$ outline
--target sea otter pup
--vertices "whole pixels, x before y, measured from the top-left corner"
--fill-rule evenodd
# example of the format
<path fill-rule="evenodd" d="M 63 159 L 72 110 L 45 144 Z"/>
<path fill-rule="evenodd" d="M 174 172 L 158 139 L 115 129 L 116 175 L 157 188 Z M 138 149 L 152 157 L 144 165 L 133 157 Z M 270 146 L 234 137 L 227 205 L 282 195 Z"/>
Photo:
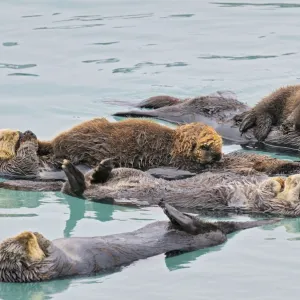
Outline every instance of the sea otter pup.
<path fill-rule="evenodd" d="M 50 280 L 79 275 L 92 275 L 98 273 L 110 271 L 138 260 L 165 253 L 174 255 L 178 253 L 187 252 L 214 246 L 224 243 L 227 239 L 227 234 L 244 229 L 276 223 L 280 219 L 272 219 L 242 222 L 223 221 L 215 222 L 207 222 L 179 211 L 170 205 L 162 201 L 160 204 L 169 220 L 154 222 L 134 231 L 130 232 L 99 237 L 82 237 L 62 238 L 51 241 L 47 239 L 40 233 L 27 231 L 21 233 L 14 237 L 4 240 L 0 245 L 0 282 L 15 282 L 24 283 Z"/>
<path fill-rule="evenodd" d="M 111 144 L 96 144 L 100 147 L 90 147 L 93 140 L 93 136 L 97 135 L 95 131 L 90 132 L 83 126 L 89 133 L 85 134 L 82 130 L 78 135 L 87 137 L 86 150 L 81 142 L 76 149 L 76 127 L 54 139 L 53 145 L 49 142 L 40 142 L 32 132 L 28 131 L 23 134 L 15 131 L 2 130 L 2 136 L 6 136 L 6 142 L 2 145 L 0 135 L 0 145 L 4 148 L 13 149 L 9 157 L 5 154 L 0 161 L 0 168 L 1 176 L 29 178 L 34 177 L 49 181 L 36 183 L 28 181 L 14 182 L 7 188 L 30 190 L 59 190 L 59 184 L 50 184 L 50 179 L 64 180 L 65 176 L 57 177 L 58 172 L 54 172 L 54 177 L 49 176 L 50 171 L 44 172 L 44 166 L 50 164 L 60 170 L 62 162 L 65 156 L 74 163 L 84 162 L 93 166 L 97 164 L 96 157 L 101 161 L 105 154 L 114 158 L 114 167 L 125 166 L 144 169 L 153 167 L 174 166 L 184 169 L 193 170 L 197 173 L 209 170 L 219 171 L 230 170 L 242 174 L 252 174 L 257 171 L 272 175 L 284 174 L 288 175 L 300 172 L 300 163 L 272 158 L 266 155 L 261 155 L 253 153 L 235 152 L 224 155 L 222 160 L 218 161 L 221 155 L 221 142 L 218 135 L 208 127 L 198 123 L 181 126 L 174 130 L 150 122 L 150 127 L 159 131 L 162 135 L 156 135 L 156 131 L 152 131 L 148 138 L 140 126 L 140 135 L 131 135 L 116 143 L 115 133 L 126 124 L 132 126 L 132 122 L 111 123 L 102 119 L 95 119 L 86 123 L 98 124 L 106 124 L 110 128 L 103 130 L 107 134 L 102 137 L 104 141 L 112 141 Z M 170 173 L 169 180 L 176 179 L 178 171 L 174 168 Z M 129 147 L 129 140 L 136 143 L 136 148 Z M 45 151 L 46 146 L 48 150 L 48 155 L 41 155 L 40 150 Z M 127 145 L 122 152 L 122 145 Z M 195 173 L 190 173 L 188 177 L 195 175 Z M 175 137 L 173 145 L 171 137 Z M 156 177 L 164 177 L 158 173 Z M 97 124 L 96 128 L 103 128 Z M 96 152 L 100 148 L 104 151 Z M 66 148 L 69 142 L 70 149 Z M 118 127 L 116 131 L 114 125 Z"/>
<path fill-rule="evenodd" d="M 63 166 L 68 179 L 64 185 L 62 191 L 71 195 L 95 201 L 109 201 L 114 204 L 121 205 L 134 205 L 138 206 L 157 205 L 159 197 L 163 197 L 166 202 L 177 207 L 193 209 L 248 213 L 267 213 L 288 216 L 300 216 L 300 174 L 292 175 L 287 178 L 279 177 L 269 177 L 265 175 L 245 176 L 230 172 L 208 173 L 200 174 L 188 179 L 172 181 L 157 179 L 142 171 L 133 169 L 123 168 L 113 169 L 108 160 L 103 161 L 100 167 L 83 175 L 71 162 L 65 160 Z M 102 178 L 98 183 L 97 178 Z"/>
<path fill-rule="evenodd" d="M 4 175 L 11 175 L 22 176 L 28 173 L 37 175 L 39 170 L 50 165 L 55 168 L 60 168 L 62 160 L 66 158 L 70 160 L 75 164 L 85 164 L 90 167 L 94 167 L 103 159 L 107 157 L 113 157 L 115 166 L 123 166 L 141 169 L 147 169 L 158 166 L 171 166 L 194 170 L 201 170 L 205 166 L 221 159 L 222 153 L 222 138 L 210 127 L 201 123 L 195 123 L 184 125 L 174 129 L 146 120 L 128 120 L 112 123 L 103 118 L 97 118 L 82 123 L 60 134 L 50 142 L 37 141 L 35 135 L 29 131 L 21 135 L 19 131 L 2 130 L 2 134 L 6 139 L 5 143 L 0 144 L 0 152 L 4 153 L 0 159 L 0 172 Z M 29 139 L 25 153 L 23 150 L 25 139 Z M 5 150 L 9 152 L 11 156 L 4 154 Z M 30 160 L 23 160 L 27 154 Z"/>
<path fill-rule="evenodd" d="M 265 97 L 253 108 L 245 114 L 240 125 L 240 131 L 243 133 L 254 126 L 254 134 L 258 141 L 262 141 L 266 139 L 273 125 L 281 125 L 283 131 L 295 130 L 300 131 L 300 85 L 294 85 L 292 86 L 282 87 Z"/>

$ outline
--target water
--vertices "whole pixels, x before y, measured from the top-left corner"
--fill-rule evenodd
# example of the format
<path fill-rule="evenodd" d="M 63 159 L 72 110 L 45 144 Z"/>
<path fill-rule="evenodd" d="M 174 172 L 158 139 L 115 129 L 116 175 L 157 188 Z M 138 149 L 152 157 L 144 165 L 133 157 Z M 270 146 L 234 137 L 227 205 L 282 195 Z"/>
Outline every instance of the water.
<path fill-rule="evenodd" d="M 0 128 L 32 129 L 41 139 L 48 139 L 64 129 L 96 116 L 108 116 L 112 121 L 111 113 L 128 108 L 129 104 L 153 95 L 166 94 L 183 97 L 205 94 L 223 89 L 235 91 L 241 100 L 254 104 L 262 97 L 282 85 L 298 83 L 299 79 L 300 59 L 299 19 L 300 7 L 296 0 L 287 3 L 274 0 L 270 3 L 259 0 L 245 2 L 235 1 L 227 2 L 162 0 L 158 1 L 100 0 L 75 0 L 5 1 L 0 2 L 0 116 Z M 299 294 L 300 259 L 300 219 L 287 219 L 279 226 L 252 229 L 234 234 L 224 245 L 167 259 L 162 255 L 137 262 L 113 274 L 33 284 L 0 284 L 0 299 L 119 299 L 219 299 L 297 299 Z M 155 220 L 166 219 L 158 207 L 139 210 L 89 203 L 57 193 L 39 193 L 17 192 L 0 190 L 0 240 L 16 234 L 23 230 L 38 230 L 50 239 L 66 236 L 85 236 L 102 235 L 134 230 Z M 234 218 L 239 220 L 249 219 L 244 216 Z"/>

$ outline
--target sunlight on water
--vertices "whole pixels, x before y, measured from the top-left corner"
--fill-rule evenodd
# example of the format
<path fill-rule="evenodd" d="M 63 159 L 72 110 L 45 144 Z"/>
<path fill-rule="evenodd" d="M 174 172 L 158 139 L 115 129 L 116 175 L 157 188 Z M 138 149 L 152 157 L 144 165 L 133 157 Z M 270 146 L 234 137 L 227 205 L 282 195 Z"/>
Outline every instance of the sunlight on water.
<path fill-rule="evenodd" d="M 0 128 L 30 129 L 42 139 L 48 139 L 73 125 L 94 117 L 106 116 L 111 120 L 119 120 L 109 116 L 114 112 L 131 107 L 142 99 L 159 94 L 167 94 L 183 98 L 225 90 L 233 90 L 241 100 L 253 105 L 262 97 L 280 86 L 299 82 L 300 58 L 299 19 L 300 5 L 297 1 L 285 3 L 275 0 L 268 2 L 256 0 L 246 2 L 234 1 L 199 1 L 73 0 L 25 1 L 1 1 L 0 8 L 0 95 Z M 300 219 L 285 219 L 279 225 L 252 229 L 234 234 L 224 245 L 169 258 L 161 255 L 137 262 L 111 274 L 31 284 L 0 284 L 0 299 L 28 299 L 33 300 L 56 299 L 168 299 L 298 299 L 300 267 Z M 15 235 L 24 230 L 39 231 L 50 239 L 63 237 L 104 235 L 134 230 L 154 221 L 167 219 L 159 208 L 135 209 L 87 202 L 58 193 L 5 191 L 0 189 L 0 240 Z M 240 146 L 226 146 L 224 152 L 240 149 Z M 235 219 L 248 219 L 247 216 L 230 216 Z"/>

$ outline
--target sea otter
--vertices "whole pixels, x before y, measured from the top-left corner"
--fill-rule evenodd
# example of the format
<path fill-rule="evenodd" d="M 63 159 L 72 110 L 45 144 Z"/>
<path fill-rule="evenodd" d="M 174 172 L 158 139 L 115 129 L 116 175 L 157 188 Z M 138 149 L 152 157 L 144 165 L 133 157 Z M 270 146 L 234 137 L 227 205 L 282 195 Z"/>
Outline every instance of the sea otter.
<path fill-rule="evenodd" d="M 170 221 L 160 221 L 149 224 L 135 231 L 99 237 L 77 237 L 57 239 L 52 241 L 45 238 L 42 234 L 28 231 L 23 232 L 14 237 L 4 240 L 0 245 L 0 282 L 17 282 L 24 283 L 50 280 L 73 276 L 91 275 L 103 272 L 112 271 L 122 266 L 127 265 L 135 261 L 164 253 L 176 255 L 176 253 L 188 252 L 221 244 L 227 241 L 227 234 L 240 230 L 279 222 L 279 219 L 271 219 L 243 222 L 205 222 L 197 218 L 181 212 L 170 205 L 162 201 L 160 205 Z"/>
<path fill-rule="evenodd" d="M 248 112 L 244 117 L 240 125 L 240 131 L 245 132 L 254 126 L 254 134 L 257 140 L 262 141 L 266 139 L 271 129 L 272 125 L 281 125 L 283 130 L 289 131 L 290 130 L 300 130 L 300 85 L 294 85 L 292 86 L 282 87 L 265 97 Z"/>
<path fill-rule="evenodd" d="M 114 158 L 114 165 L 142 169 L 160 166 L 168 166 L 179 167 L 190 170 L 201 170 L 205 166 L 221 159 L 222 153 L 222 139 L 213 128 L 201 123 L 195 123 L 184 125 L 174 129 L 146 120 L 128 120 L 112 123 L 103 118 L 97 118 L 82 123 L 59 135 L 49 142 L 37 141 L 35 135 L 28 131 L 21 135 L 18 131 L 6 130 L 0 131 L 6 142 L 0 145 L 0 152 L 11 148 L 11 157 L 0 155 L 0 172 L 4 175 L 15 175 L 22 176 L 26 174 L 35 175 L 46 166 L 57 168 L 61 167 L 61 162 L 65 157 L 75 164 L 85 164 L 90 167 L 96 166 L 100 161 L 108 156 Z M 31 165 L 24 159 L 27 155 L 34 160 Z M 20 134 L 20 141 L 15 137 Z M 22 150 L 26 147 L 26 152 Z"/>
<path fill-rule="evenodd" d="M 261 123 L 268 129 L 264 132 L 268 132 L 267 136 L 263 141 L 258 135 L 258 129 L 250 127 L 255 125 L 254 121 L 256 117 L 255 109 L 251 110 L 249 106 L 237 100 L 236 95 L 232 92 L 218 92 L 210 95 L 191 98 L 183 100 L 178 99 L 170 101 L 168 96 L 160 96 L 152 97 L 143 101 L 136 106 L 139 108 L 154 108 L 151 110 L 135 110 L 115 113 L 114 116 L 131 117 L 148 117 L 162 120 L 177 124 L 187 124 L 191 122 L 202 122 L 214 128 L 223 138 L 223 143 L 233 143 L 238 144 L 252 148 L 261 148 L 269 150 L 281 150 L 285 152 L 288 150 L 298 151 L 300 147 L 300 135 L 297 131 L 286 130 L 290 121 L 295 119 L 298 109 L 285 120 L 282 118 L 278 118 L 278 122 L 269 122 L 268 114 L 261 113 Z M 295 103 L 297 87 L 295 90 L 295 95 L 289 97 L 290 106 L 286 105 L 286 108 L 293 107 L 292 103 Z M 281 98 L 272 97 L 267 99 L 281 100 Z M 261 108 L 268 107 L 262 104 L 267 102 L 263 99 Z M 284 116 L 288 115 L 288 109 L 284 112 Z M 279 105 L 275 111 L 280 111 Z M 256 105 L 260 108 L 260 102 Z M 242 134 L 245 130 L 248 129 L 246 133 Z M 167 98 L 166 102 L 161 100 Z M 271 100 L 270 105 L 273 105 Z"/>
<path fill-rule="evenodd" d="M 82 148 L 78 147 L 77 152 L 82 154 L 81 158 L 73 155 L 76 151 L 75 140 L 70 140 L 70 149 L 65 148 L 69 138 L 67 132 L 60 135 L 54 144 L 58 147 L 57 153 L 66 152 L 66 157 L 73 162 L 87 161 L 90 156 L 94 158 L 97 154 L 100 162 L 107 150 L 109 157 L 114 157 L 114 167 L 124 166 L 145 167 L 147 161 L 149 168 L 148 172 L 157 177 L 167 178 L 171 180 L 193 176 L 197 173 L 210 170 L 217 171 L 230 170 L 242 174 L 248 174 L 257 171 L 271 175 L 284 174 L 288 175 L 300 172 L 300 163 L 272 158 L 266 155 L 261 155 L 253 153 L 235 152 L 223 155 L 222 160 L 218 160 L 221 155 L 221 139 L 214 131 L 210 131 L 202 124 L 196 123 L 180 127 L 177 131 L 165 127 L 163 130 L 167 129 L 167 134 L 175 132 L 173 148 L 169 149 L 170 143 L 166 140 L 154 140 L 147 146 L 142 138 L 136 137 L 138 146 L 133 150 L 125 141 L 126 146 L 123 152 L 121 148 L 106 148 L 105 153 L 96 153 L 96 149 L 88 148 L 84 154 Z M 40 155 L 38 145 L 41 143 L 31 131 L 23 133 L 15 131 L 1 130 L 0 135 L 0 146 L 4 149 L 13 149 L 11 156 L 0 159 L 0 168 L 1 176 L 28 179 L 34 178 L 44 180 L 39 182 L 29 181 L 14 182 L 7 187 L 14 189 L 35 190 L 60 190 L 60 183 L 50 182 L 54 179 L 62 181 L 66 178 L 57 172 L 44 171 L 44 166 L 49 163 L 60 169 L 63 157 L 58 158 L 54 155 Z M 178 167 L 168 169 L 169 174 L 165 177 L 166 169 L 161 167 L 168 165 Z M 161 148 L 165 141 L 164 149 L 171 152 L 171 155 L 165 155 Z M 155 156 L 149 149 L 161 151 L 159 156 Z M 85 172 L 92 167 L 79 166 L 80 170 Z M 6 144 L 1 144 L 1 133 L 5 138 Z M 151 165 L 160 167 L 158 170 L 150 169 Z M 192 173 L 183 171 L 184 169 L 197 171 Z M 60 140 L 64 134 L 67 136 L 65 141 Z M 100 123 L 112 124 L 100 119 Z M 94 165 L 97 163 L 90 159 L 90 164 Z M 116 151 L 121 154 L 116 160 Z M 191 160 L 184 158 L 185 154 L 191 158 Z M 126 154 L 128 157 L 129 166 L 126 162 Z M 119 127 L 126 122 L 120 122 Z M 91 140 L 92 136 L 86 135 Z M 189 141 L 194 141 L 191 146 Z M 15 138 L 20 135 L 20 139 Z M 192 140 L 187 139 L 192 136 Z M 147 151 L 142 151 L 148 147 Z M 183 157 L 179 155 L 183 152 Z M 137 160 L 132 160 L 133 156 Z M 146 158 L 141 161 L 141 157 Z M 98 122 L 98 119 L 92 121 Z"/>
<path fill-rule="evenodd" d="M 163 197 L 167 203 L 176 207 L 200 210 L 229 211 L 245 213 L 267 213 L 288 216 L 300 216 L 300 174 L 292 175 L 286 178 L 280 177 L 271 177 L 261 174 L 243 176 L 233 172 L 208 172 L 183 180 L 167 181 L 163 179 L 157 179 L 140 170 L 125 168 L 113 168 L 111 163 L 109 159 L 102 161 L 100 166 L 83 175 L 73 164 L 66 160 L 62 165 L 68 179 L 63 185 L 62 192 L 94 201 L 109 201 L 114 204 L 122 205 L 134 205 L 138 206 L 157 205 L 157 197 Z"/>
<path fill-rule="evenodd" d="M 160 197 L 164 198 L 166 202 L 177 207 L 192 210 L 197 210 L 246 213 L 268 213 L 289 216 L 300 216 L 300 175 L 298 174 L 287 177 L 269 177 L 262 173 L 243 175 L 232 171 L 214 172 L 206 172 L 187 179 L 170 181 L 162 179 L 158 179 L 143 171 L 131 168 L 113 168 L 112 160 L 106 159 L 96 168 L 84 174 L 77 169 L 70 161 L 65 160 L 62 166 L 68 180 L 64 183 L 56 183 L 62 192 L 73 196 L 97 202 L 140 207 L 145 206 L 157 205 Z M 0 188 L 31 190 L 39 190 L 41 186 L 33 181 L 11 180 L 0 183 Z M 48 184 L 43 181 L 43 185 Z"/>

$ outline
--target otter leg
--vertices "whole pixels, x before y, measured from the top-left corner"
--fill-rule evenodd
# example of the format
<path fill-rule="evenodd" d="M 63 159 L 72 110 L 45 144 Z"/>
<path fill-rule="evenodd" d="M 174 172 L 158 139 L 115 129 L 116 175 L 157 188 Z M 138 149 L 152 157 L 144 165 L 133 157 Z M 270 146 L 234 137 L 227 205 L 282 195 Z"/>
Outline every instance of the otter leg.
<path fill-rule="evenodd" d="M 67 177 L 70 190 L 71 191 L 67 191 L 67 193 L 74 194 L 79 197 L 82 196 L 86 188 L 85 179 L 84 175 L 69 161 L 64 159 L 62 167 Z"/>
<path fill-rule="evenodd" d="M 165 95 L 161 95 L 159 96 L 154 96 L 140 102 L 136 107 L 140 108 L 157 109 L 162 107 L 175 105 L 179 103 L 181 100 L 177 98 L 170 96 Z"/>
<path fill-rule="evenodd" d="M 108 159 L 102 160 L 98 166 L 94 169 L 91 175 L 91 183 L 103 183 L 107 181 L 110 175 L 113 168 L 113 159 L 109 158 Z"/>

